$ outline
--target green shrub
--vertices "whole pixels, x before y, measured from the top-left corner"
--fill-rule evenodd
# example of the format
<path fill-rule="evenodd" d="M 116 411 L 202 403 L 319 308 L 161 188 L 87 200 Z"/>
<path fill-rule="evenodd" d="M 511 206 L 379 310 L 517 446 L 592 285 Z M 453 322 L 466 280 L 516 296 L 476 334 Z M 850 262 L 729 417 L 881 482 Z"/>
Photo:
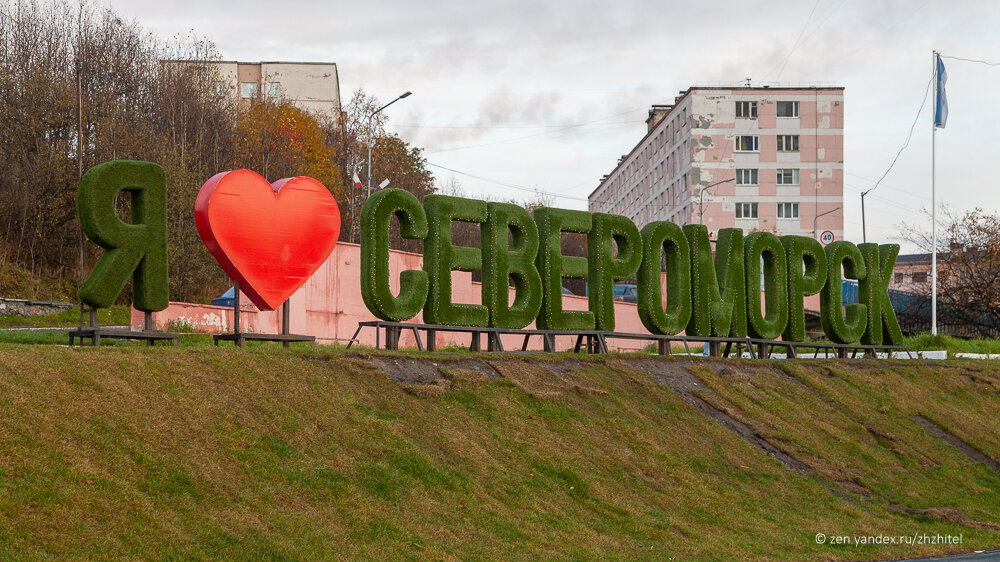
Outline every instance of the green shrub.
<path fill-rule="evenodd" d="M 562 232 L 588 233 L 592 227 L 591 212 L 542 207 L 534 211 L 534 218 L 539 232 L 539 249 L 536 259 L 537 268 L 542 279 L 542 305 L 535 324 L 538 329 L 578 330 L 593 330 L 595 325 L 594 315 L 593 311 L 563 311 L 562 306 L 562 277 L 587 279 L 589 266 L 587 259 L 580 257 L 562 256 Z"/>
<path fill-rule="evenodd" d="M 748 333 L 755 338 L 768 339 L 776 339 L 785 329 L 788 322 L 787 267 L 784 249 L 778 237 L 770 232 L 756 232 L 747 236 L 744 241 L 745 251 L 747 314 Z M 763 313 L 761 299 L 761 265 L 763 261 L 764 293 Z"/>
<path fill-rule="evenodd" d="M 861 339 L 862 343 L 873 345 L 901 345 L 904 339 L 894 311 L 888 296 L 888 288 L 899 251 L 899 246 L 894 244 L 879 245 L 872 243 L 865 243 L 858 245 L 865 262 L 867 275 L 859 283 L 859 299 L 867 308 L 867 327 Z"/>
<path fill-rule="evenodd" d="M 414 195 L 402 189 L 384 189 L 376 192 L 369 197 L 362 209 L 360 218 L 361 234 L 361 287 L 362 297 L 367 307 L 376 317 L 389 321 L 405 321 L 417 315 L 425 303 L 428 291 L 428 275 L 422 270 L 407 270 L 400 273 L 400 290 L 398 296 L 393 297 L 389 284 L 389 238 L 390 218 L 395 215 L 398 220 L 401 237 L 409 239 L 425 239 L 428 229 L 426 216 L 422 206 Z"/>
<path fill-rule="evenodd" d="M 489 314 L 485 305 L 457 304 L 452 302 L 452 270 L 474 272 L 482 267 L 481 249 L 452 245 L 452 222 L 459 221 L 482 223 L 486 220 L 487 212 L 486 203 L 482 201 L 442 195 L 430 195 L 424 198 L 424 207 L 428 222 L 428 235 L 424 243 L 423 269 L 428 275 L 428 296 L 424 312 L 424 319 L 427 323 L 460 326 L 487 326 L 489 321 Z"/>
<path fill-rule="evenodd" d="M 640 319 L 647 330 L 654 334 L 673 335 L 684 330 L 690 319 L 692 310 L 690 252 L 689 245 L 680 227 L 670 221 L 658 221 L 646 225 L 640 233 L 643 251 L 642 263 L 637 278 L 637 308 Z M 661 290 L 661 252 L 665 263 L 667 302 L 666 309 L 663 308 L 663 296 Z"/>
<path fill-rule="evenodd" d="M 489 326 L 517 329 L 525 327 L 535 319 L 541 306 L 542 292 L 542 281 L 534 262 L 539 245 L 537 226 L 528 212 L 523 207 L 513 204 L 492 202 L 487 204 L 487 218 L 481 229 L 482 263 L 482 303 L 490 310 Z M 515 292 L 514 304 L 509 305 L 509 282 L 514 284 Z M 512 247 L 508 250 L 508 234 Z"/>
<path fill-rule="evenodd" d="M 704 225 L 684 225 L 683 230 L 690 246 L 692 310 L 686 333 L 691 336 L 745 337 L 747 333 L 743 237 L 741 229 L 729 228 L 719 230 L 714 263 L 707 229 Z"/>
<path fill-rule="evenodd" d="M 642 241 L 635 223 L 628 218 L 620 215 L 601 213 L 592 213 L 592 226 L 588 235 L 589 295 L 589 306 L 594 315 L 596 328 L 600 330 L 613 331 L 615 326 L 614 282 L 631 278 L 639 268 L 642 258 Z M 617 244 L 617 256 L 612 255 Z"/>
<path fill-rule="evenodd" d="M 135 309 L 152 312 L 165 309 L 168 304 L 167 221 L 166 175 L 162 167 L 150 162 L 119 160 L 100 164 L 90 169 L 82 178 L 77 197 L 77 210 L 82 230 L 88 238 L 106 250 L 78 292 L 81 301 L 93 307 L 106 308 L 112 305 L 125 286 L 131 275 L 133 282 L 133 298 Z M 124 223 L 115 213 L 115 202 L 117 195 L 124 190 L 131 195 L 131 224 Z"/>
<path fill-rule="evenodd" d="M 821 293 L 821 321 L 824 332 L 830 340 L 836 343 L 849 344 L 858 343 L 864 333 L 867 322 L 867 307 L 863 304 L 851 304 L 844 307 L 842 303 L 841 282 L 841 268 L 845 278 L 863 280 L 867 273 L 863 257 L 858 247 L 848 241 L 836 241 L 825 247 L 826 259 L 827 281 Z"/>
<path fill-rule="evenodd" d="M 788 321 L 781 337 L 786 341 L 806 341 L 804 306 L 804 297 L 818 293 L 822 290 L 827 280 L 826 254 L 820 242 L 812 238 L 794 235 L 780 237 L 785 253 L 786 264 L 788 307 Z"/>

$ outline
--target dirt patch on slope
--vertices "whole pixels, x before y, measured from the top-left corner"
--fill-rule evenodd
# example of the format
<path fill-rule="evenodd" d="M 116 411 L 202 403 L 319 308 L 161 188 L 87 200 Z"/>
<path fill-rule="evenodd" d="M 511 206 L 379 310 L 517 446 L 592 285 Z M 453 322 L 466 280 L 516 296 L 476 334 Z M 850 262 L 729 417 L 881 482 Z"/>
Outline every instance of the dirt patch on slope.
<path fill-rule="evenodd" d="M 923 416 L 919 415 L 915 415 L 910 417 L 931 433 L 940 438 L 957 449 L 971 459 L 987 465 L 995 472 L 1000 473 L 1000 462 L 987 455 L 982 451 L 958 437 L 943 427 Z"/>
<path fill-rule="evenodd" d="M 652 375 L 659 381 L 669 387 L 689 403 L 730 430 L 736 433 L 747 442 L 759 448 L 777 459 L 791 469 L 801 472 L 808 472 L 808 467 L 763 437 L 751 426 L 739 420 L 708 402 L 697 394 L 715 394 L 695 375 L 686 367 L 692 363 L 650 359 L 634 362 Z M 722 366 L 727 369 L 732 367 Z"/>
<path fill-rule="evenodd" d="M 419 383 L 428 384 L 448 378 L 441 370 L 462 371 L 469 371 L 481 374 L 485 378 L 496 378 L 501 375 L 490 365 L 483 361 L 471 359 L 437 360 L 419 358 L 386 356 L 373 358 L 370 360 L 392 380 L 399 383 Z"/>

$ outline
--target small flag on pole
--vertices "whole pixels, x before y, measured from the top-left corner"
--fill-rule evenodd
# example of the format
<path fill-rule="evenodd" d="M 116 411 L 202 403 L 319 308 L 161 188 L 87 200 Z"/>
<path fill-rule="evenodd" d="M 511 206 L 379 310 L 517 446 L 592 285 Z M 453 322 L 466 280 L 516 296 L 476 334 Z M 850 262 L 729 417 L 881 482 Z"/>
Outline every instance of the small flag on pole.
<path fill-rule="evenodd" d="M 939 55 L 937 61 L 936 103 L 934 121 L 935 127 L 940 128 L 945 128 L 948 116 L 948 107 L 945 87 L 947 80 L 947 75 L 945 67 Z"/>
<path fill-rule="evenodd" d="M 360 188 L 361 186 L 361 181 L 358 176 L 356 172 L 353 176 L 354 186 L 356 188 Z"/>

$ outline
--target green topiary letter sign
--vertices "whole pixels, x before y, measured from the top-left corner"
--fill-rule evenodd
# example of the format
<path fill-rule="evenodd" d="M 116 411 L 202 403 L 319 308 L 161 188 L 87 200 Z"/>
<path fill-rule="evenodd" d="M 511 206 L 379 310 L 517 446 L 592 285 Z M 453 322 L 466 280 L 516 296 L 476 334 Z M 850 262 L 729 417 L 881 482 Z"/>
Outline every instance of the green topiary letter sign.
<path fill-rule="evenodd" d="M 821 292 L 827 280 L 826 254 L 820 242 L 812 238 L 794 235 L 781 236 L 781 242 L 785 251 L 788 291 L 788 321 L 782 336 L 782 340 L 800 342 L 806 339 L 804 305 L 803 297 Z"/>
<path fill-rule="evenodd" d="M 167 230 L 166 211 L 166 179 L 164 169 L 155 163 L 122 160 L 104 163 L 91 168 L 82 179 L 77 198 L 77 208 L 82 230 L 90 240 L 107 250 L 77 293 L 82 301 L 92 307 L 105 308 L 110 306 L 123 289 L 131 275 L 133 282 L 133 299 L 135 308 L 148 312 L 164 310 L 168 304 Z M 115 199 L 122 190 L 131 194 L 131 224 L 125 224 L 115 213 Z"/>
<path fill-rule="evenodd" d="M 682 228 L 689 242 L 692 279 L 692 313 L 686 333 L 691 336 L 746 337 L 747 333 L 745 280 L 744 273 L 744 253 L 742 229 L 726 228 L 719 231 L 714 264 L 707 229 L 702 225 L 686 225 Z"/>
<path fill-rule="evenodd" d="M 614 282 L 631 278 L 639 268 L 642 258 L 642 241 L 637 228 L 631 220 L 621 215 L 601 213 L 592 213 L 592 228 L 588 234 L 588 252 L 589 274 L 588 282 L 590 310 L 594 313 L 596 330 L 613 331 L 615 326 Z M 613 255 L 613 244 L 617 246 L 617 256 Z"/>
<path fill-rule="evenodd" d="M 847 241 L 836 241 L 825 247 L 827 266 L 827 282 L 821 293 L 821 322 L 825 333 L 834 343 L 851 344 L 856 343 L 861 339 L 867 324 L 867 307 L 863 304 L 851 304 L 844 307 L 842 301 L 841 269 L 846 278 L 860 280 L 866 278 L 866 267 L 861 253 L 857 246 Z"/>
<path fill-rule="evenodd" d="M 594 315 L 592 311 L 563 311 L 562 306 L 562 277 L 587 278 L 588 273 L 588 259 L 580 257 L 568 257 L 562 255 L 562 232 L 588 233 L 592 225 L 590 212 L 541 207 L 534 211 L 534 217 L 539 233 L 539 249 L 536 261 L 538 270 L 542 280 L 542 306 L 536 321 L 537 329 L 580 330 L 594 330 Z"/>
<path fill-rule="evenodd" d="M 861 340 L 863 344 L 876 345 L 886 344 L 893 345 L 902 345 L 903 336 L 888 295 L 888 285 L 892 278 L 892 273 L 899 251 L 899 246 L 894 244 L 880 245 L 869 243 L 862 243 L 859 247 L 865 262 L 867 274 L 859 283 L 859 300 L 867 306 L 868 317 L 866 330 Z"/>
<path fill-rule="evenodd" d="M 419 313 L 427 298 L 428 286 L 427 273 L 419 270 L 407 270 L 400 273 L 400 290 L 398 296 L 394 297 L 389 286 L 389 230 L 391 217 L 396 216 L 399 222 L 400 236 L 409 239 L 423 239 L 427 234 L 427 221 L 423 207 L 413 194 L 401 189 L 384 189 L 369 196 L 362 209 L 360 218 L 361 232 L 361 290 L 363 300 L 369 310 L 377 317 L 389 321 L 405 321 Z"/>
<path fill-rule="evenodd" d="M 486 326 L 489 320 L 488 309 L 482 305 L 452 303 L 452 270 L 474 272 L 482 267 L 481 249 L 452 245 L 452 221 L 461 221 L 483 223 L 487 217 L 487 206 L 483 201 L 440 195 L 427 195 L 424 200 L 424 206 L 428 221 L 428 234 L 424 244 L 424 269 L 429 279 L 427 303 L 424 310 L 424 321 L 429 323 L 462 326 Z"/>
<path fill-rule="evenodd" d="M 513 204 L 492 202 L 487 204 L 487 218 L 481 229 L 482 262 L 482 302 L 490 312 L 489 326 L 517 329 L 525 327 L 535 319 L 541 305 L 542 286 L 540 277 L 534 262 L 539 244 L 537 228 L 529 213 L 524 208 Z M 514 304 L 509 305 L 509 285 L 512 280 L 515 290 Z M 511 246 L 508 250 L 508 234 L 511 241 Z"/>
<path fill-rule="evenodd" d="M 689 245 L 680 227 L 669 221 L 660 221 L 647 224 L 640 233 L 643 245 L 643 257 L 637 280 L 637 306 L 640 319 L 645 327 L 653 334 L 674 335 L 685 329 L 690 319 L 692 309 L 690 271 L 690 252 Z M 661 251 L 665 262 L 667 305 L 664 311 L 661 287 Z"/>
<path fill-rule="evenodd" d="M 787 276 L 785 252 L 778 237 L 770 232 L 753 232 L 744 239 L 745 252 L 747 313 L 748 332 L 752 337 L 764 339 L 775 339 L 784 331 L 788 321 Z M 763 261 L 764 303 L 761 302 L 761 265 Z"/>

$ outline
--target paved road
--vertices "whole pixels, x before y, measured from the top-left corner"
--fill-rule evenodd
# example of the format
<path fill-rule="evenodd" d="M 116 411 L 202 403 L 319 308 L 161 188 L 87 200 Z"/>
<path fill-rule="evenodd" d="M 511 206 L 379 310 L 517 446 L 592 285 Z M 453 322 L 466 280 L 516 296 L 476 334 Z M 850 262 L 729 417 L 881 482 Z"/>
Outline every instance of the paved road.
<path fill-rule="evenodd" d="M 1000 550 L 992 550 L 990 551 L 979 551 L 971 553 L 941 557 L 913 559 L 905 559 L 906 561 L 913 562 L 975 562 L 1000 561 Z"/>

